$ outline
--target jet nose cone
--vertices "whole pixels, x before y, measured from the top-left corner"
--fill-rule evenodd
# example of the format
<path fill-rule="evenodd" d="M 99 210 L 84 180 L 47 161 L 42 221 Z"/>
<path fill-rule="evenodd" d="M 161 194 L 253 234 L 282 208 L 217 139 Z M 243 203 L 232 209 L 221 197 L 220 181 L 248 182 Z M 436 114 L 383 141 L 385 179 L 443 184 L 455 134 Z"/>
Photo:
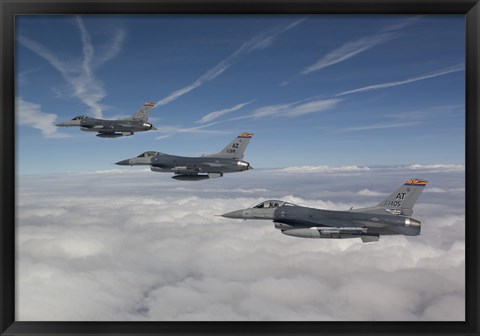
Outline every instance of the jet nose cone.
<path fill-rule="evenodd" d="M 235 219 L 242 219 L 244 218 L 243 214 L 243 210 L 239 210 L 235 211 L 227 213 L 220 215 L 223 217 Z"/>
<path fill-rule="evenodd" d="M 117 165 L 130 165 L 130 159 L 125 159 L 127 160 L 123 160 L 115 163 Z"/>

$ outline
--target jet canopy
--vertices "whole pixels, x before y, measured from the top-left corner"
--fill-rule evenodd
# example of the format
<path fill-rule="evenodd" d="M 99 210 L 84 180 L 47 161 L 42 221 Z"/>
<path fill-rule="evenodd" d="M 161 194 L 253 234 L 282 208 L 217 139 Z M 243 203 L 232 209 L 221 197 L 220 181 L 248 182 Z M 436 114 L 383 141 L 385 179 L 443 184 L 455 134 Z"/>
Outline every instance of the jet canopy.
<path fill-rule="evenodd" d="M 152 157 L 158 154 L 158 152 L 152 151 L 148 151 L 143 153 L 137 156 L 140 158 L 147 158 Z"/>
<path fill-rule="evenodd" d="M 256 208 L 276 208 L 286 206 L 297 206 L 294 204 L 290 203 L 279 200 L 267 200 L 253 207 Z"/>
<path fill-rule="evenodd" d="M 80 120 L 84 120 L 88 117 L 84 116 L 80 115 L 82 116 L 77 116 L 71 119 L 73 121 Z"/>

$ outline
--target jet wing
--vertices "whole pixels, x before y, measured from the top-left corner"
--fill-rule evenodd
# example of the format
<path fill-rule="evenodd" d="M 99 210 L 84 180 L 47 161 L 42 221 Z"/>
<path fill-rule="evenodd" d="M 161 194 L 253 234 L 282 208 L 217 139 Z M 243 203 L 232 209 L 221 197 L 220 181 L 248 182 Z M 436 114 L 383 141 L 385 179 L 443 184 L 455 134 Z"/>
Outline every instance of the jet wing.
<path fill-rule="evenodd" d="M 273 220 L 274 223 L 278 223 L 285 224 L 292 227 L 312 227 L 317 225 L 315 224 L 321 224 L 311 220 L 309 220 L 287 219 L 289 218 L 277 218 Z"/>

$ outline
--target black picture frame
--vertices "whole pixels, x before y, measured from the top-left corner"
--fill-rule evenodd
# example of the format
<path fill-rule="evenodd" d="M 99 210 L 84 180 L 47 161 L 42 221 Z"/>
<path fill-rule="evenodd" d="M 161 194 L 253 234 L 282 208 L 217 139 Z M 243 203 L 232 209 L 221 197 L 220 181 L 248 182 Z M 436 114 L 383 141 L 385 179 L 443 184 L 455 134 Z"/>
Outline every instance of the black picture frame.
<path fill-rule="evenodd" d="M 268 334 L 291 335 L 352 335 L 356 334 L 395 335 L 480 335 L 478 306 L 479 300 L 479 224 L 479 151 L 480 71 L 479 67 L 480 51 L 480 0 L 404 0 L 256 0 L 239 1 L 227 0 L 129 0 L 121 1 L 99 0 L 0 0 L 1 28 L 0 48 L 1 52 L 1 108 L 0 119 L 1 135 L 0 146 L 1 160 L 0 211 L 1 215 L 0 244 L 0 266 L 1 270 L 0 289 L 0 335 L 163 335 L 176 334 L 209 335 L 246 334 L 253 335 Z M 466 184 L 466 322 L 461 322 L 19 322 L 15 321 L 15 163 L 14 76 L 15 16 L 29 14 L 227 14 L 318 14 L 464 14 L 466 23 L 466 123 L 465 127 L 466 147 L 466 164 L 465 168 Z"/>

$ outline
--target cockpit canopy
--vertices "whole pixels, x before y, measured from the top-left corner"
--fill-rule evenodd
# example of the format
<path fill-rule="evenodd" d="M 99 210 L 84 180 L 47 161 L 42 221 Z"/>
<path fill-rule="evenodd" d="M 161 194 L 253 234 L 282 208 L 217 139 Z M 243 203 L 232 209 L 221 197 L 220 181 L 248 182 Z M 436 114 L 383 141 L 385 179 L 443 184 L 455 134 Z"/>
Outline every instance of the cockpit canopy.
<path fill-rule="evenodd" d="M 295 206 L 295 204 L 290 203 L 279 200 L 267 200 L 253 207 L 256 208 L 276 208 L 286 206 Z"/>
<path fill-rule="evenodd" d="M 88 117 L 84 116 L 77 116 L 71 119 L 73 121 L 80 120 L 84 120 Z"/>
<path fill-rule="evenodd" d="M 137 156 L 140 158 L 142 157 L 147 158 L 152 157 L 158 154 L 158 152 L 154 151 L 148 151 L 143 153 Z"/>

